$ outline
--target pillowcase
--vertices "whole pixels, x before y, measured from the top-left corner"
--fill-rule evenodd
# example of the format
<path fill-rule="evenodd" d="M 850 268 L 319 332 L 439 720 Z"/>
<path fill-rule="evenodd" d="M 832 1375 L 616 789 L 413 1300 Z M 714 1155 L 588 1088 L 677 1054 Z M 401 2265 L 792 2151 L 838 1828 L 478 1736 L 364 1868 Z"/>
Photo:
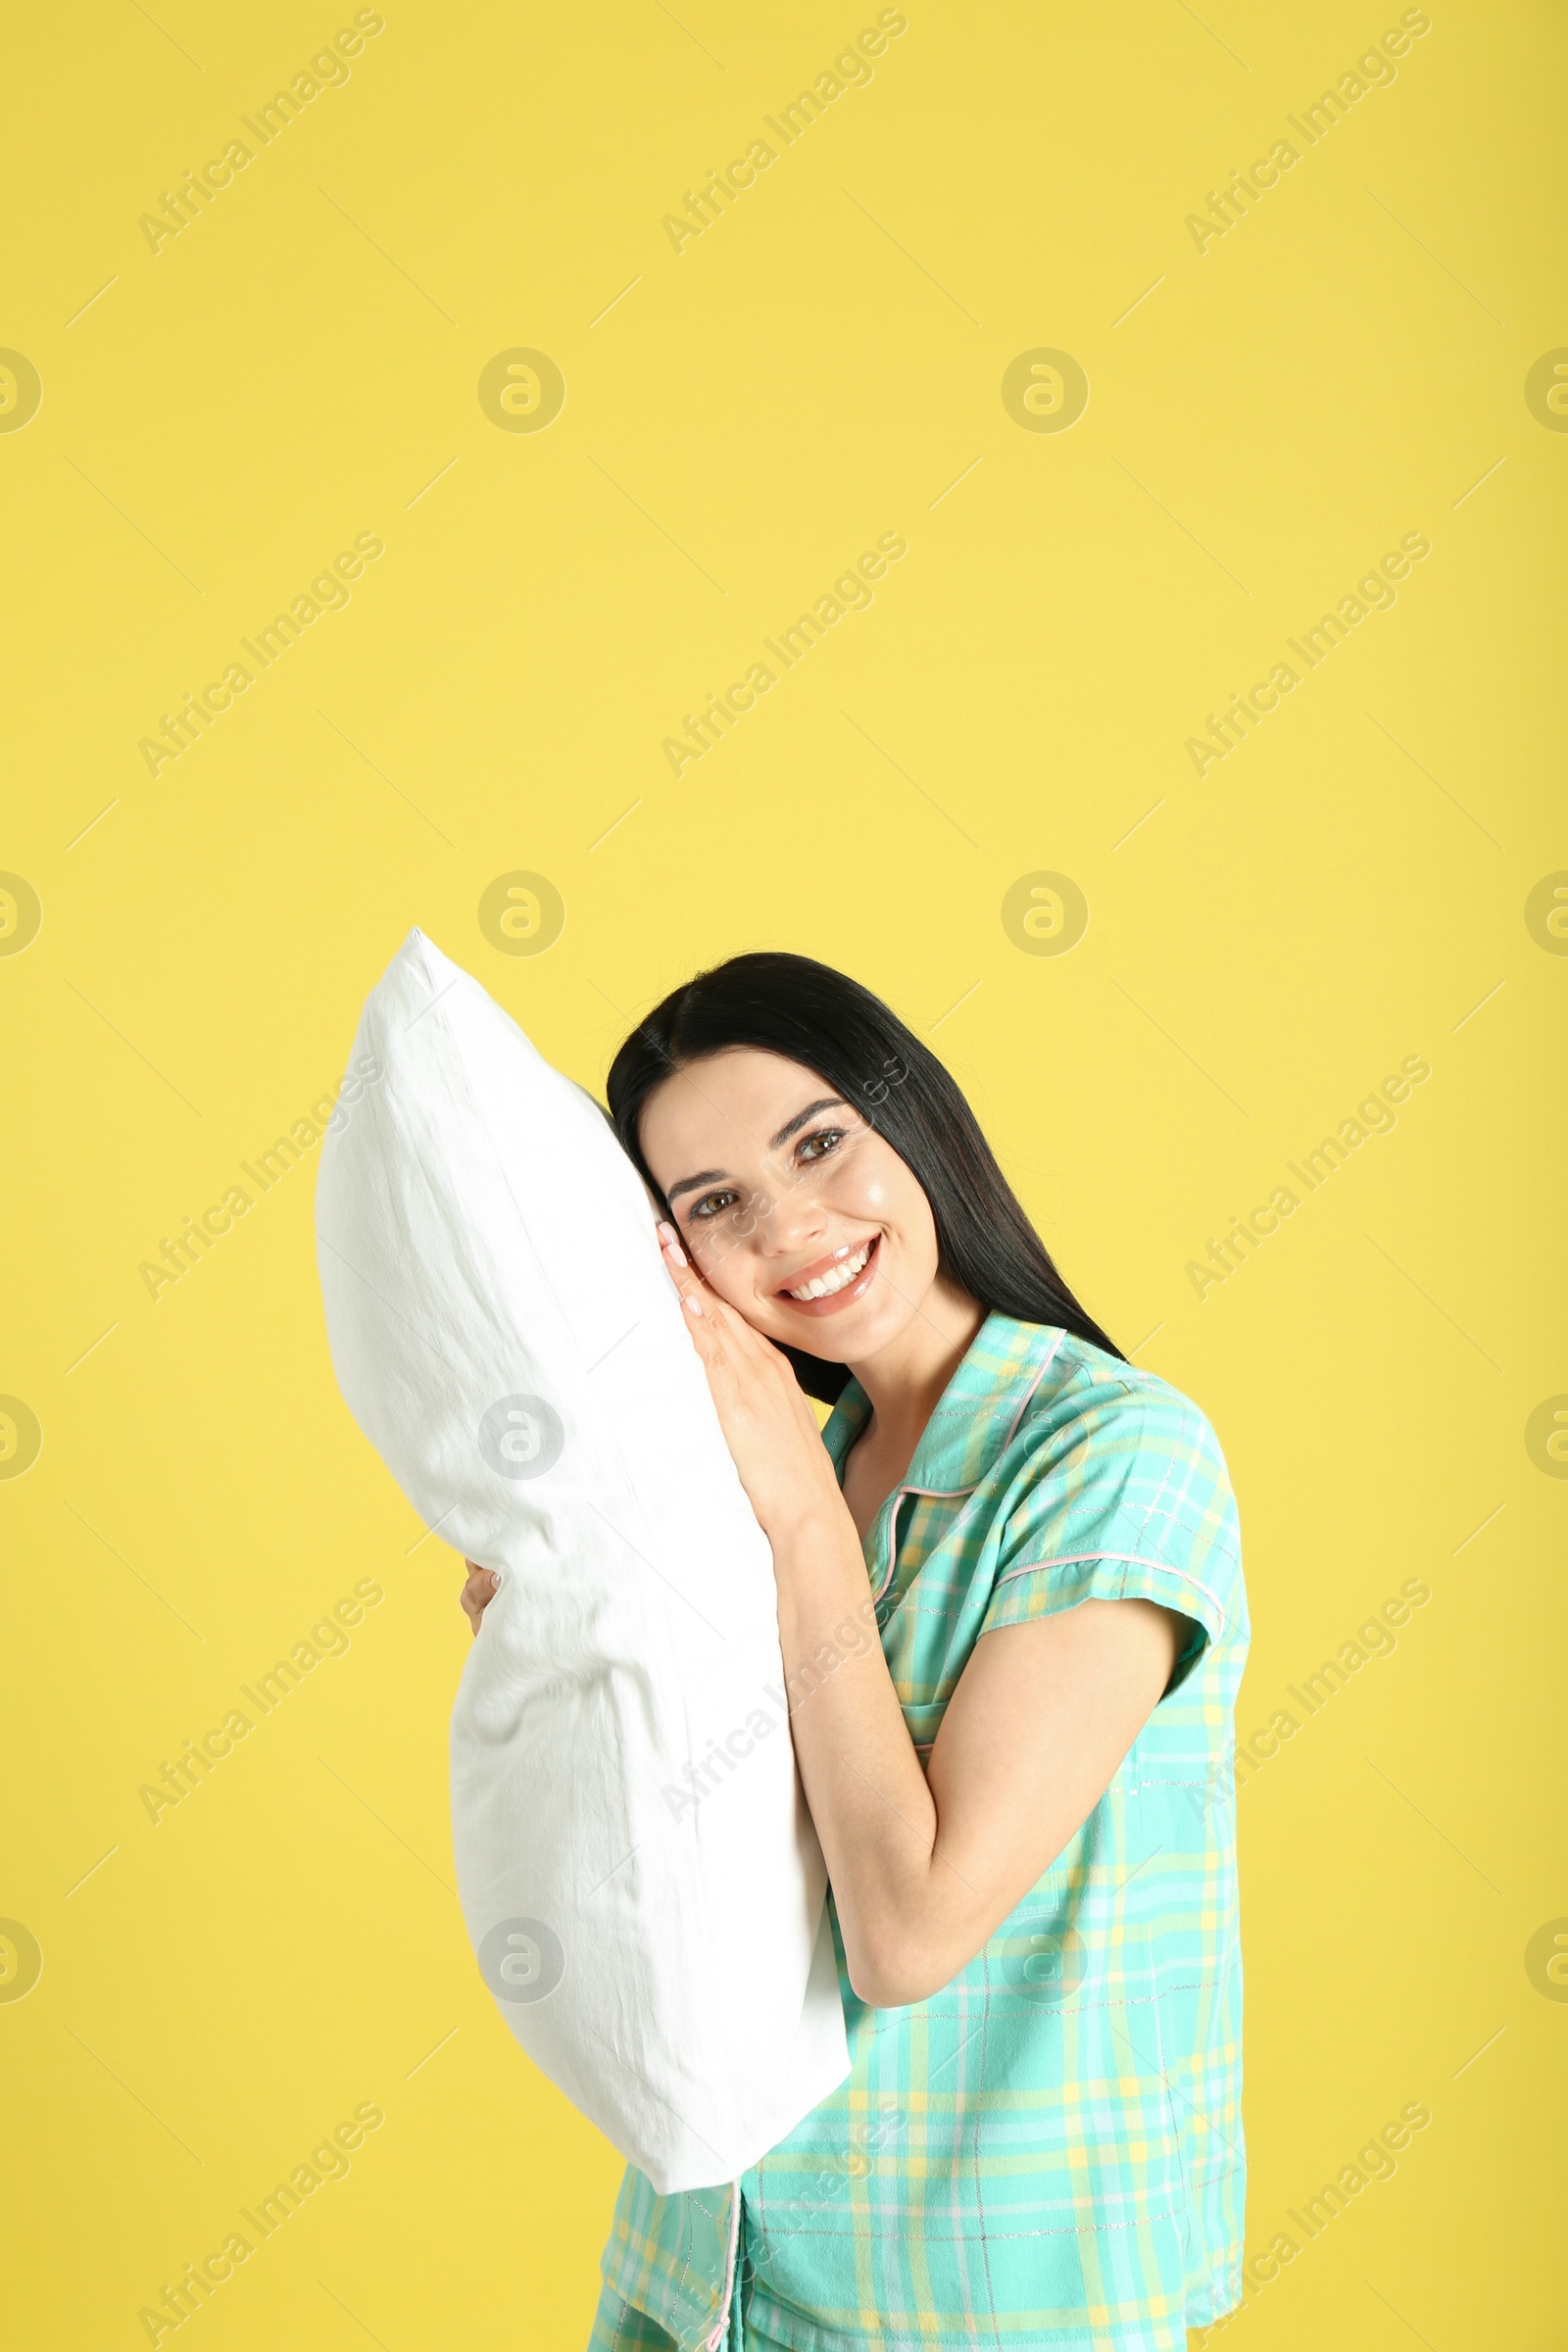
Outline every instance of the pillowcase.
<path fill-rule="evenodd" d="M 795 1771 L 782 1681 L 771 1553 L 739 1481 L 657 1242 L 651 1198 L 593 1098 L 549 1065 L 486 992 L 414 930 L 366 1003 L 354 1047 L 382 1072 L 325 1135 L 317 1189 L 318 1255 L 333 1367 L 349 1409 L 427 1526 L 501 1578 L 464 1667 L 451 1725 L 452 1820 L 460 1897 L 480 1969 L 509 2027 L 533 2061 L 663 2194 L 734 2180 L 847 2076 L 849 2064 L 819 1848 Z"/>

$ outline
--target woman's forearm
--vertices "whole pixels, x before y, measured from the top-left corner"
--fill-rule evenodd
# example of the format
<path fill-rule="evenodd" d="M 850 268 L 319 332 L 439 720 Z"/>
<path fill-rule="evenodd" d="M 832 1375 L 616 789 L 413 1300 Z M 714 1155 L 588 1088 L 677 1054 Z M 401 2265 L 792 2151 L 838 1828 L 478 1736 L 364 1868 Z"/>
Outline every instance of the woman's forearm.
<path fill-rule="evenodd" d="M 780 1635 L 795 1748 L 804 1787 L 833 1886 L 852 1983 L 861 1998 L 876 2007 L 906 2002 L 929 1933 L 932 1911 L 969 1893 L 957 1880 L 943 1902 L 945 1866 L 936 1864 L 938 1814 L 880 1646 L 861 1550 L 849 1512 L 842 1508 L 811 1513 L 773 1537 Z"/>
<path fill-rule="evenodd" d="M 922 1770 L 881 1649 L 853 1523 L 829 1510 L 814 1515 L 774 1547 L 792 1728 L 804 1787 L 827 1860 L 854 1987 L 872 2007 L 894 2007 L 921 2000 L 962 1968 L 1054 1860 L 1099 1801 L 1168 1683 L 1188 1630 L 1185 1619 L 1144 1598 L 1089 1599 L 1059 1613 L 998 1631 L 980 1643 L 946 1709 L 939 1737 Z"/>

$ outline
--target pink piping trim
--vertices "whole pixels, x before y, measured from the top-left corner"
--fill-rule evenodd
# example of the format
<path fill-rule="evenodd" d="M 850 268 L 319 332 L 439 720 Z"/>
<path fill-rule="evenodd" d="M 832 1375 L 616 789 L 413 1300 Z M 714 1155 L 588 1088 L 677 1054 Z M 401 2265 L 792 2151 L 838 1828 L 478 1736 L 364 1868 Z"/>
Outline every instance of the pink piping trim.
<path fill-rule="evenodd" d="M 1004 1442 L 1004 1450 L 1015 1433 L 1019 1422 L 1045 1372 L 1051 1365 L 1065 1334 L 1061 1332 L 1049 1354 L 1043 1361 L 1019 1405 L 1018 1410 Z"/>
<path fill-rule="evenodd" d="M 716 2326 L 705 2340 L 705 2352 L 718 2352 L 726 2330 L 735 2274 L 741 2202 L 740 2182 L 738 2179 L 733 2185 L 733 2201 L 729 2248 L 720 2316 Z"/>
<path fill-rule="evenodd" d="M 1154 1569 L 1177 1582 L 1188 1585 L 1208 1599 L 1222 1623 L 1227 1621 L 1225 1609 L 1212 1590 L 1188 1572 L 1174 1568 L 1168 1563 L 1139 1555 L 1097 1551 L 1086 1554 L 1069 1555 L 1024 1563 L 996 1579 L 997 1585 L 1030 1571 L 1104 1560 Z"/>

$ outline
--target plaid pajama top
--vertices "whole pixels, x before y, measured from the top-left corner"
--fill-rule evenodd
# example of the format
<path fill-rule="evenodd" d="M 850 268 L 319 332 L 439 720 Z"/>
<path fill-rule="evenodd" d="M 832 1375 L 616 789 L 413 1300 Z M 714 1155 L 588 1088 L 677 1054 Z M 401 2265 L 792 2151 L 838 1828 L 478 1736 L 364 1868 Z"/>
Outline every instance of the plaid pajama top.
<path fill-rule="evenodd" d="M 850 2078 L 736 2183 L 662 2198 L 629 2166 L 618 2197 L 592 2343 L 601 2352 L 672 2343 L 684 2352 L 737 2340 L 736 2274 L 750 2272 L 746 2323 L 798 2352 L 875 2344 L 889 2352 L 954 2352 L 978 2342 L 1068 2352 L 1184 2352 L 1187 2328 L 1211 2322 L 1239 2301 L 1245 2170 L 1241 2117 L 1241 1989 L 1232 1716 L 1249 1637 L 1235 1504 L 1218 1443 L 1200 1411 L 1162 1381 L 1058 1330 L 989 1314 L 863 1544 L 883 1648 L 912 1740 L 924 1759 L 974 1643 L 990 1631 L 1061 1611 L 1088 1597 L 1147 1597 L 1192 1621 L 1171 1684 L 1086 1823 L 968 1965 L 924 2002 L 873 2011 L 852 1989 L 835 1913 L 832 1922 L 852 2063 Z M 871 1407 L 852 1379 L 822 1433 L 838 1473 Z"/>

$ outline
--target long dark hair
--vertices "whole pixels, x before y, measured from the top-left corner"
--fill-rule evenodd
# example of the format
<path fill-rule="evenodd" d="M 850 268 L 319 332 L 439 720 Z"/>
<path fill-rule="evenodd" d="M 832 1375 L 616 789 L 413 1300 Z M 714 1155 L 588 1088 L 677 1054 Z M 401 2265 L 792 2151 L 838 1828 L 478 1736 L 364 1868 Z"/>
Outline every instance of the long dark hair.
<path fill-rule="evenodd" d="M 1120 1350 L 1075 1299 L 1004 1175 L 961 1091 L 946 1067 L 875 995 L 834 968 L 799 955 L 768 952 L 742 955 L 698 975 L 669 994 L 622 1043 L 610 1069 L 607 1088 L 611 1116 L 620 1142 L 657 1197 L 661 1195 L 643 1154 L 639 1129 L 643 1108 L 656 1087 L 674 1072 L 729 1047 L 760 1049 L 798 1062 L 816 1072 L 881 1135 L 913 1173 L 931 1204 L 942 1273 L 984 1306 L 1023 1321 L 1060 1327 L 1119 1358 Z M 848 1367 L 792 1348 L 785 1349 L 807 1394 L 835 1402 L 849 1378 Z"/>

